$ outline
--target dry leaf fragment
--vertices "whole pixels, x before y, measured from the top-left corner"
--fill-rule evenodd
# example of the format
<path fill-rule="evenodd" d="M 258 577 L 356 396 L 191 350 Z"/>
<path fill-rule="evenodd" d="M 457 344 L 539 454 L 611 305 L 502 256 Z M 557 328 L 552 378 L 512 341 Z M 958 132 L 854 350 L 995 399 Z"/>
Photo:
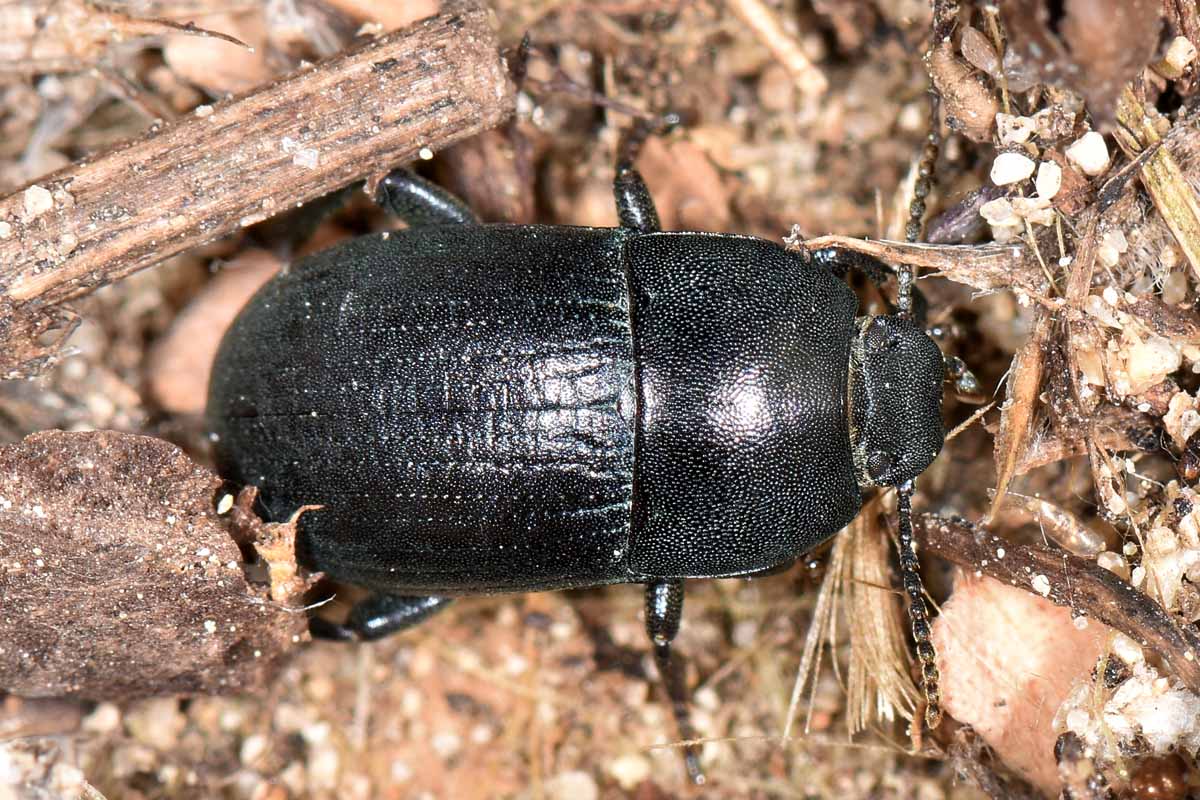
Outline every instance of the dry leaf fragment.
<path fill-rule="evenodd" d="M 1086 679 L 1114 632 L 1095 620 L 1087 620 L 1083 629 L 1074 625 L 1071 612 L 1023 590 L 1011 587 L 991 578 L 959 572 L 953 594 L 932 626 L 941 677 L 942 700 L 945 710 L 957 720 L 969 724 L 994 748 L 1005 764 L 1049 794 L 1058 792 L 1058 779 L 1054 759 L 1054 744 L 1057 734 L 1052 724 L 1056 712 L 1079 679 Z"/>
<path fill-rule="evenodd" d="M 995 516 L 1021 461 L 1030 445 L 1038 399 L 1041 389 L 1046 347 L 1053 325 L 1053 317 L 1044 310 L 1039 310 L 1030 337 L 1014 358 L 1007 385 L 1007 400 L 1001 408 L 1000 430 L 995 443 L 995 456 L 997 476 L 996 491 L 987 519 Z"/>
<path fill-rule="evenodd" d="M 0 690 L 30 696 L 78 696 L 97 699 L 118 699 L 157 694 L 237 691 L 264 686 L 306 625 L 306 617 L 277 607 L 244 579 L 240 550 L 211 510 L 218 478 L 192 462 L 176 447 L 158 439 L 106 431 L 75 433 L 49 430 L 0 449 L 0 589 L 5 612 L 0 621 Z"/>

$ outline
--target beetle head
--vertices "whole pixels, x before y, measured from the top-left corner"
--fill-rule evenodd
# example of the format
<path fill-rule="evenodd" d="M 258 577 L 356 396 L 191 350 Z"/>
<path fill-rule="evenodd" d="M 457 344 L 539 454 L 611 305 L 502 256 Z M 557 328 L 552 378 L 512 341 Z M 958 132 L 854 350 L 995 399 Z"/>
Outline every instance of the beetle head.
<path fill-rule="evenodd" d="M 860 486 L 898 486 L 916 477 L 933 461 L 943 445 L 944 435 L 941 417 L 942 384 L 944 372 L 943 357 L 936 344 L 911 320 L 896 315 L 858 318 L 858 332 L 851 343 L 849 383 L 850 433 L 854 459 Z"/>

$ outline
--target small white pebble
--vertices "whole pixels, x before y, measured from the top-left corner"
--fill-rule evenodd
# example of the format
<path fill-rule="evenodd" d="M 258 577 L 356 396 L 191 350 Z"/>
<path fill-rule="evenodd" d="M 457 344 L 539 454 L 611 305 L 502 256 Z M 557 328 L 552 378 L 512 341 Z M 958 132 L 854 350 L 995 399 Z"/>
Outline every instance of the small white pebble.
<path fill-rule="evenodd" d="M 1086 630 L 1089 626 L 1089 619 L 1085 616 L 1081 615 L 1079 616 L 1073 617 L 1072 622 L 1073 626 L 1078 630 Z"/>
<path fill-rule="evenodd" d="M 337 779 L 340 772 L 340 757 L 336 748 L 329 746 L 314 747 L 308 754 L 307 762 L 310 790 L 332 790 L 337 784 Z"/>
<path fill-rule="evenodd" d="M 998 186 L 1014 184 L 1027 179 L 1033 174 L 1035 165 L 1032 159 L 1022 153 L 1012 152 L 1000 153 L 993 163 L 990 175 L 992 182 Z"/>
<path fill-rule="evenodd" d="M 5 221 L 0 221 L 0 239 L 6 239 L 11 236 L 12 230 L 11 224 Z"/>
<path fill-rule="evenodd" d="M 1131 557 L 1137 554 L 1138 550 L 1137 544 L 1131 541 L 1129 541 L 1124 543 L 1122 551 L 1126 557 Z"/>
<path fill-rule="evenodd" d="M 215 621 L 211 620 L 205 620 L 203 624 L 204 628 L 207 633 L 211 634 L 215 633 L 217 629 L 217 625 Z"/>
<path fill-rule="evenodd" d="M 996 555 L 997 559 L 1003 559 L 1007 553 L 1003 547 L 999 547 L 996 551 Z"/>
<path fill-rule="evenodd" d="M 1144 653 L 1142 649 L 1136 642 L 1126 635 L 1119 633 L 1114 636 L 1111 646 L 1112 653 L 1126 663 L 1131 666 L 1144 661 Z"/>
<path fill-rule="evenodd" d="M 419 158 L 423 160 L 431 160 L 433 157 L 433 151 L 428 147 L 422 147 L 418 153 Z"/>
<path fill-rule="evenodd" d="M 640 784 L 649 777 L 651 769 L 651 763 L 641 754 L 632 753 L 616 758 L 609 766 L 608 771 L 625 792 L 632 792 Z"/>
<path fill-rule="evenodd" d="M 1113 573 L 1125 580 L 1129 579 L 1130 571 L 1128 563 L 1124 557 L 1117 553 L 1110 551 L 1103 551 L 1097 557 L 1097 565 L 1106 570 Z"/>
<path fill-rule="evenodd" d="M 108 734 L 117 730 L 121 723 L 121 709 L 112 702 L 104 702 L 99 705 L 83 720 L 82 725 L 83 730 L 89 733 Z"/>
<path fill-rule="evenodd" d="M 322 721 L 317 721 L 303 726 L 300 731 L 301 736 L 307 745 L 313 747 L 324 744 L 329 740 L 331 732 L 331 727 L 329 723 Z"/>
<path fill-rule="evenodd" d="M 599 796 L 599 788 L 590 773 L 583 771 L 567 771 L 554 776 L 544 783 L 545 796 L 551 800 L 596 800 Z"/>
<path fill-rule="evenodd" d="M 1068 147 L 1065 154 L 1074 163 L 1086 174 L 1090 176 L 1097 176 L 1107 171 L 1110 163 L 1110 158 L 1106 143 L 1102 135 L 1094 131 L 1089 131 Z"/>
<path fill-rule="evenodd" d="M 1188 290 L 1188 279 L 1182 270 L 1171 271 L 1162 282 L 1162 300 L 1168 305 L 1178 305 L 1186 301 Z"/>
<path fill-rule="evenodd" d="M 1045 575 L 1037 574 L 1031 580 L 1031 584 L 1035 591 L 1036 591 L 1044 597 L 1049 595 L 1051 589 L 1049 580 Z"/>
<path fill-rule="evenodd" d="M 194 110 L 194 114 L 198 117 L 203 118 L 211 116 L 213 113 L 213 106 L 206 104 L 198 105 Z"/>
<path fill-rule="evenodd" d="M 1131 585 L 1136 588 L 1140 588 L 1143 583 L 1144 583 L 1146 575 L 1145 567 L 1139 566 L 1132 569 L 1131 580 Z"/>
<path fill-rule="evenodd" d="M 216 508 L 218 515 L 222 515 L 228 512 L 232 509 L 234 502 L 234 497 L 230 494 L 226 494 L 221 497 Z"/>
<path fill-rule="evenodd" d="M 268 744 L 266 737 L 260 734 L 256 734 L 247 737 L 243 742 L 239 751 L 240 762 L 244 765 L 250 766 L 254 766 L 263 755 L 267 752 Z"/>
<path fill-rule="evenodd" d="M 1115 228 L 1110 230 L 1106 231 L 1102 239 L 1103 244 L 1111 247 L 1120 254 L 1126 253 L 1129 248 L 1128 241 L 1120 228 Z"/>
<path fill-rule="evenodd" d="M 1111 286 L 1107 286 L 1102 293 L 1102 297 L 1107 304 L 1114 307 L 1118 305 L 1120 301 L 1119 293 Z"/>
<path fill-rule="evenodd" d="M 444 759 L 450 758 L 461 750 L 462 745 L 462 741 L 458 734 L 451 731 L 445 731 L 434 734 L 429 743 L 435 751 Z"/>
<path fill-rule="evenodd" d="M 1055 197 L 1061 188 L 1062 178 L 1062 171 L 1060 166 L 1052 161 L 1044 161 L 1039 164 L 1035 181 L 1036 193 L 1041 199 L 1049 200 Z"/>
<path fill-rule="evenodd" d="M 1066 719 L 1066 725 L 1068 730 L 1078 734 L 1085 732 L 1090 721 L 1090 715 L 1087 710 L 1080 708 L 1075 708 L 1068 713 Z"/>
<path fill-rule="evenodd" d="M 38 185 L 33 185 L 26 189 L 23 196 L 24 204 L 25 219 L 29 220 L 37 217 L 49 210 L 53 207 L 53 197 L 48 190 Z"/>
<path fill-rule="evenodd" d="M 1015 214 L 1031 223 L 1047 226 L 1052 225 L 1055 219 L 1054 212 L 1050 205 L 1050 201 L 1041 197 L 1013 197 L 1012 201 L 1013 209 Z"/>
<path fill-rule="evenodd" d="M 984 203 L 980 208 L 980 214 L 990 225 L 999 226 L 1019 225 L 1020 221 L 1014 212 L 1013 206 L 1010 200 L 1002 197 Z"/>
<path fill-rule="evenodd" d="M 1188 38 L 1183 36 L 1177 36 L 1172 41 L 1164 58 L 1164 62 L 1181 74 L 1196 58 L 1197 50 Z"/>
<path fill-rule="evenodd" d="M 997 113 L 996 118 L 997 129 L 1001 145 L 1023 144 L 1032 136 L 1036 128 L 1034 120 L 1029 117 Z"/>

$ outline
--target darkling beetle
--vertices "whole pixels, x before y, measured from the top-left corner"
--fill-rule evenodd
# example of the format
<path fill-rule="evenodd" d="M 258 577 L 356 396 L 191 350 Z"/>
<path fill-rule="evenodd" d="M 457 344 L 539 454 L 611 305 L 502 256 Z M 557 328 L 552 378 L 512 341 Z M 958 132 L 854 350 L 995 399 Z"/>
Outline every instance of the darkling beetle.
<path fill-rule="evenodd" d="M 299 517 L 296 556 L 308 568 L 371 591 L 341 625 L 313 619 L 315 636 L 375 639 L 422 621 L 458 595 L 549 590 L 619 583 L 645 583 L 646 627 L 683 738 L 692 739 L 682 669 L 671 657 L 687 579 L 759 575 L 784 568 L 844 527 L 858 513 L 866 487 L 900 487 L 902 560 L 912 557 L 908 499 L 912 480 L 932 462 L 945 440 L 940 413 L 944 370 L 940 349 L 906 313 L 858 317 L 856 296 L 841 278 L 850 266 L 882 281 L 889 270 L 880 261 L 842 251 L 792 252 L 773 242 L 742 235 L 661 231 L 654 203 L 632 163 L 651 126 L 642 123 L 621 141 L 614 188 L 620 228 L 481 224 L 459 200 L 410 173 L 396 170 L 381 182 L 377 199 L 410 225 L 402 231 L 362 236 L 302 260 L 261 288 L 226 334 L 214 365 L 207 412 L 219 468 L 227 480 L 256 485 L 267 517 L 285 520 L 303 506 L 321 506 Z M 932 706 L 936 703 L 936 679 L 922 602 L 913 620 Z M 694 749 L 685 754 L 692 780 L 704 782 Z"/>

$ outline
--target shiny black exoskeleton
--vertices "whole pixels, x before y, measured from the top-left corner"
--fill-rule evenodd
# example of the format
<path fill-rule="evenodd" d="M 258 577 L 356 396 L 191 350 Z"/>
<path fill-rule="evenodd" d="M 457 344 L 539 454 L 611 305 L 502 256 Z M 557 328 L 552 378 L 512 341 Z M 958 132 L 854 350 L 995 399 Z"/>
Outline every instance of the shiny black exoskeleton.
<path fill-rule="evenodd" d="M 680 621 L 684 579 L 752 575 L 779 569 L 834 534 L 859 512 L 862 486 L 901 485 L 924 470 L 942 446 L 940 350 L 914 322 L 899 316 L 856 317 L 856 297 L 840 278 L 847 260 L 832 250 L 808 256 L 750 236 L 659 231 L 655 209 L 629 157 L 618 168 L 616 192 L 621 228 L 480 225 L 458 201 L 408 173 L 396 172 L 381 184 L 380 200 L 411 223 L 408 230 L 356 238 L 301 261 L 263 287 L 225 336 L 214 369 L 207 409 L 220 469 L 233 482 L 256 485 L 269 518 L 286 519 L 303 505 L 320 505 L 299 518 L 298 557 L 305 566 L 373 592 L 340 626 L 314 621 L 318 634 L 374 638 L 415 623 L 461 594 L 546 590 L 625 582 L 646 583 L 647 627 L 684 736 L 690 737 L 681 673 L 669 654 Z"/>

